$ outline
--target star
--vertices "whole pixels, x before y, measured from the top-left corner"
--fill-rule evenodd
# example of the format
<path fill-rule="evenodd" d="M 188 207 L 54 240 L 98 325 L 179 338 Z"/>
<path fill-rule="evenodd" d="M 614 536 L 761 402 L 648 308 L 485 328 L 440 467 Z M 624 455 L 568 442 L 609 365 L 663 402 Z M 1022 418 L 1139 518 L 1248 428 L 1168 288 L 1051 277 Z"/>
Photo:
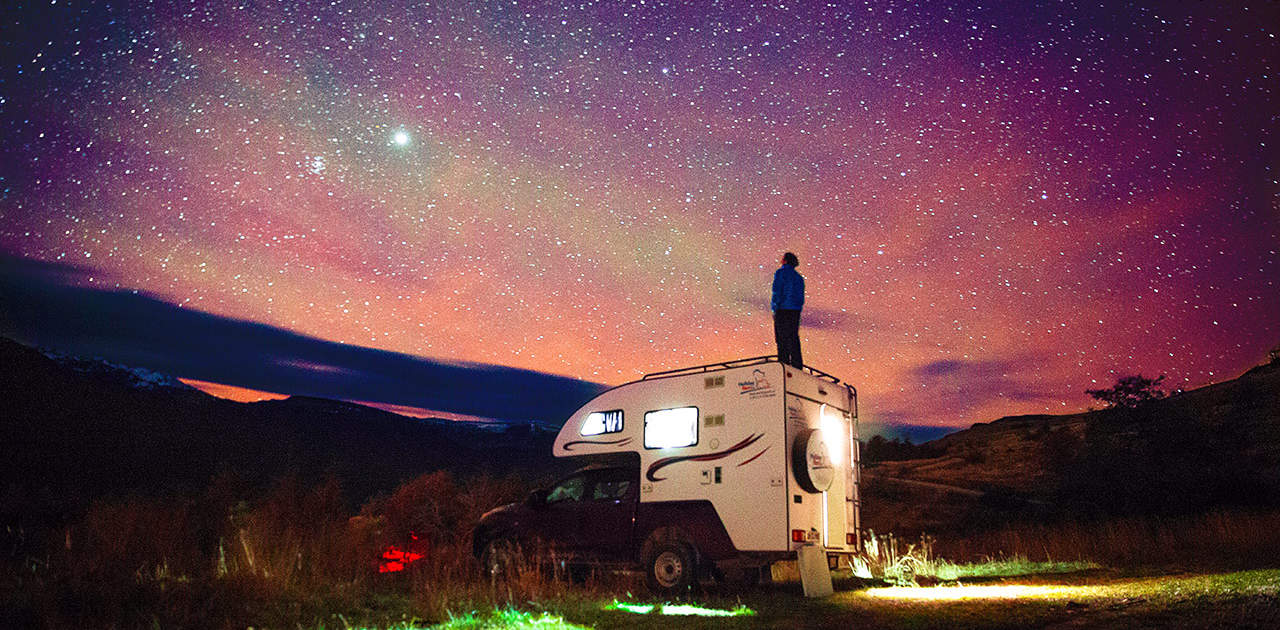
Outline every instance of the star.
<path fill-rule="evenodd" d="M 392 140 L 397 146 L 404 146 L 408 144 L 410 140 L 410 135 L 405 131 L 399 130 L 394 133 Z"/>

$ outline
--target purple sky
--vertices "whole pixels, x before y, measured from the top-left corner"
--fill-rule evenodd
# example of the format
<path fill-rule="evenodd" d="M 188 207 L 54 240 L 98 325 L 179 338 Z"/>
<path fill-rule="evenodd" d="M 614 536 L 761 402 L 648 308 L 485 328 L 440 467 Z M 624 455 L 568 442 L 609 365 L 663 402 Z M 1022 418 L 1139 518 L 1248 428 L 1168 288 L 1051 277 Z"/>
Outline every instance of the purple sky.
<path fill-rule="evenodd" d="M 651 371 L 774 352 L 767 291 L 781 252 L 796 251 L 809 288 L 803 342 L 806 362 L 858 385 L 864 421 L 956 426 L 1008 414 L 1075 411 L 1090 403 L 1084 392 L 1129 373 L 1165 374 L 1173 387 L 1192 387 L 1235 376 L 1280 342 L 1280 187 L 1277 183 L 1277 37 L 1280 9 L 1274 2 L 1176 3 L 674 3 L 648 2 L 234 3 L 5 6 L 0 84 L 0 249 L 11 267 L 47 263 L 75 269 L 74 277 L 23 276 L 29 281 L 132 294 L 216 317 L 436 363 L 479 362 L 615 385 Z M 57 347 L 57 333 L 5 317 L 3 333 Z M 205 372 L 205 380 L 286 393 L 297 384 Z"/>

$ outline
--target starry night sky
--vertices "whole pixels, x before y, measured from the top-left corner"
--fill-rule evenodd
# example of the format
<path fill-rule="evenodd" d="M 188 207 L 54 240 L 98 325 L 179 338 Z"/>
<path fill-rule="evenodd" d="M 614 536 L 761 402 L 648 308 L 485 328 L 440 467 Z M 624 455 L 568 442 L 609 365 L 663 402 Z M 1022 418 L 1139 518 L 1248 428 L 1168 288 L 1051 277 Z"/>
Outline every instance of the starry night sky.
<path fill-rule="evenodd" d="M 768 289 L 782 251 L 795 251 L 808 286 L 802 338 L 806 362 L 858 385 L 864 421 L 956 426 L 1009 414 L 1077 411 L 1091 402 L 1084 393 L 1127 373 L 1166 374 L 1172 387 L 1192 387 L 1236 376 L 1280 341 L 1280 154 L 1277 150 L 1280 5 L 1273 3 L 1032 3 L 782 2 L 78 3 L 58 2 L 4 7 L 0 105 L 0 251 L 13 266 L 47 265 L 67 272 L 32 277 L 105 294 L 131 295 L 321 340 L 452 363 L 475 361 L 615 385 L 659 369 L 774 353 Z M 57 345 L 56 338 L 7 324 L 5 333 Z M 275 391 L 268 381 L 241 381 L 229 370 L 222 383 Z"/>

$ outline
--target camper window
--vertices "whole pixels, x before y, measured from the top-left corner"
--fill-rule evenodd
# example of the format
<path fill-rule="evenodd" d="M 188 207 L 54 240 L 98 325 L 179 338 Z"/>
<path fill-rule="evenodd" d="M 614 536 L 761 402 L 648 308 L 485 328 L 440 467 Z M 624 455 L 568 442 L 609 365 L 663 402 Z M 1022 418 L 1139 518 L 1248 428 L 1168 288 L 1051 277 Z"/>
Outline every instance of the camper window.
<path fill-rule="evenodd" d="M 612 410 L 611 411 L 595 412 L 589 413 L 580 428 L 580 435 L 587 436 L 621 432 L 623 428 L 623 410 Z"/>
<path fill-rule="evenodd" d="M 645 417 L 644 442 L 645 448 L 674 448 L 690 446 L 696 444 L 698 439 L 698 407 L 682 407 L 678 408 L 646 412 Z"/>

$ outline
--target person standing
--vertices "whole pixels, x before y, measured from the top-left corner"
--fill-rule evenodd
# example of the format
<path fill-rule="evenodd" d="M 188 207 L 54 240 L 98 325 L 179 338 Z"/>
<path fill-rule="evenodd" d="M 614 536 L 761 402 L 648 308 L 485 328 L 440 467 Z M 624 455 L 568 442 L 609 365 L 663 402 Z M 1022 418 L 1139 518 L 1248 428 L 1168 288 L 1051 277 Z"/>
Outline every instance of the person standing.
<path fill-rule="evenodd" d="M 793 252 L 787 252 L 782 256 L 781 267 L 775 272 L 772 288 L 771 308 L 774 316 L 775 338 L 777 344 L 779 362 L 798 368 L 803 367 L 799 335 L 800 316 L 804 301 L 804 279 L 795 269 L 799 260 Z"/>

